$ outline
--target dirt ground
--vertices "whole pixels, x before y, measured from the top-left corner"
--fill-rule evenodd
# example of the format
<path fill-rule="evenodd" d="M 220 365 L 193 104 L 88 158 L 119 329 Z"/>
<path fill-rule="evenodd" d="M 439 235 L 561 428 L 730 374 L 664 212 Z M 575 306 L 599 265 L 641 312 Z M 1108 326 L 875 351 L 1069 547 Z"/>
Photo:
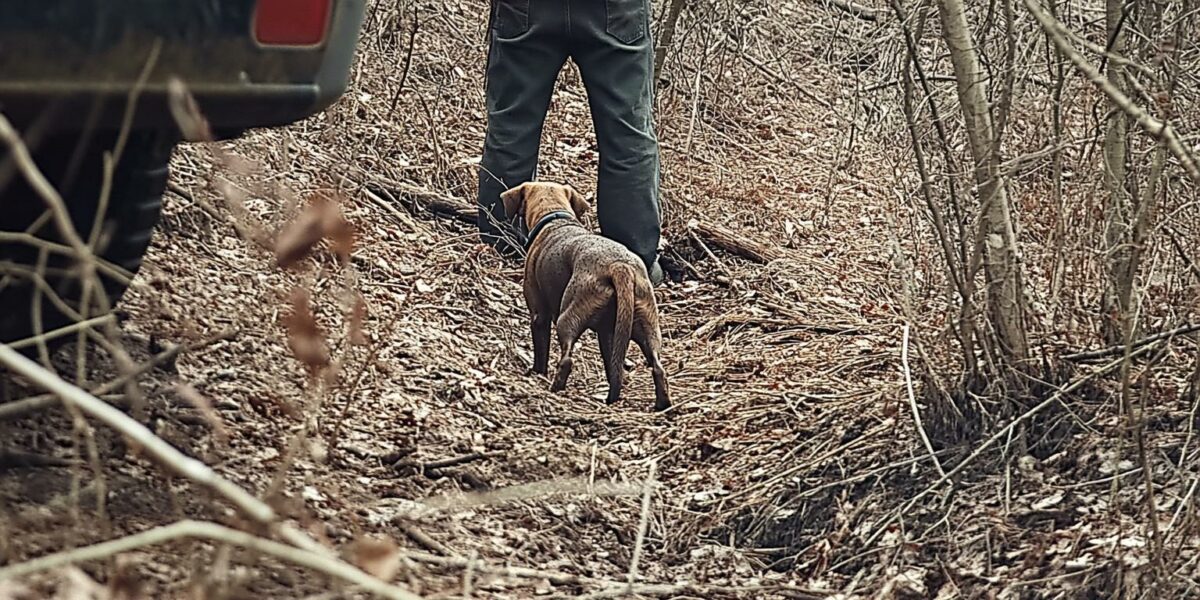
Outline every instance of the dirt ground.
<path fill-rule="evenodd" d="M 404 69 L 411 15 L 388 7 L 372 9 L 348 93 L 330 112 L 283 130 L 251 133 L 235 142 L 179 148 L 161 223 L 138 281 L 122 303 L 129 346 L 140 359 L 177 342 L 199 346 L 145 378 L 150 425 L 163 438 L 271 502 L 329 545 L 344 549 L 365 536 L 387 538 L 418 552 L 544 571 L 544 576 L 514 576 L 443 565 L 405 563 L 397 580 L 428 598 L 475 597 L 573 597 L 626 580 L 636 556 L 638 581 L 665 585 L 664 597 L 951 597 L 995 593 L 992 581 L 1034 579 L 1094 570 L 1094 562 L 1065 567 L 1071 541 L 1039 527 L 1080 517 L 1063 503 L 1053 467 L 1033 466 L 1020 496 L 1005 499 L 995 486 L 970 502 L 956 497 L 920 505 L 895 524 L 883 518 L 937 478 L 909 414 L 893 247 L 913 215 L 894 198 L 896 158 L 884 141 L 861 135 L 871 124 L 842 54 L 826 49 L 829 13 L 791 9 L 779 24 L 804 45 L 778 50 L 779 60 L 764 68 L 742 58 L 719 40 L 682 36 L 681 48 L 711 47 L 706 73 L 673 58 L 659 100 L 669 281 L 658 293 L 674 409 L 655 414 L 649 372 L 638 363 L 623 402 L 609 407 L 594 336 L 585 336 L 568 391 L 552 395 L 547 379 L 528 374 L 532 358 L 518 266 L 477 245 L 472 227 L 438 206 L 471 203 L 484 124 L 482 90 L 486 11 L 479 2 L 417 3 L 421 18 L 409 70 Z M 235 522 L 231 510 L 184 482 L 167 478 L 118 439 L 100 433 L 108 519 L 95 518 L 96 478 L 86 467 L 22 469 L 0 474 L 0 500 L 8 516 L 1 549 L 10 562 L 188 517 Z M 215 567 L 230 557 L 212 543 L 181 542 L 129 554 L 152 597 L 340 597 L 328 581 L 299 569 L 234 551 L 228 572 Z M 280 269 L 271 250 L 253 239 L 292 220 L 312 193 L 335 190 L 358 235 L 349 265 L 322 250 L 293 270 Z M 596 150 L 579 75 L 568 65 L 553 100 L 540 168 L 543 175 L 593 191 Z M 295 289 L 308 290 L 334 359 L 334 377 L 311 379 L 289 349 L 285 322 Z M 69 457 L 76 452 L 69 419 L 56 412 L 5 425 L 21 447 Z M 771 251 L 767 263 L 736 256 L 700 232 L 713 225 Z M 351 346 L 347 328 L 357 293 L 365 299 L 368 345 Z M 218 423 L 186 401 L 185 384 L 210 401 Z M 752 57 L 770 37 L 769 28 L 743 46 Z M 1085 448 L 1070 456 L 1101 475 Z M 696 92 L 707 78 L 729 94 Z M 97 358 L 91 375 L 100 382 L 110 368 Z M 307 419 L 315 419 L 316 435 L 298 440 Z M 921 543 L 897 543 L 910 525 Z M 87 571 L 106 578 L 102 564 Z"/>

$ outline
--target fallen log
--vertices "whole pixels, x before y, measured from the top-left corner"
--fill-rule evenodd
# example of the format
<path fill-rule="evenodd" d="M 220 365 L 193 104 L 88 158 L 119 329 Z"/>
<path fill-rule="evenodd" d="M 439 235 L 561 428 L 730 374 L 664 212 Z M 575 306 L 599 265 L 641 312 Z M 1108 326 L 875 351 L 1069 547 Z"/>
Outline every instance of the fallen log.
<path fill-rule="evenodd" d="M 760 263 L 767 263 L 784 257 L 783 253 L 777 249 L 721 226 L 692 219 L 687 226 L 697 235 L 713 245 L 733 254 Z"/>
<path fill-rule="evenodd" d="M 426 211 L 435 215 L 455 219 L 472 225 L 477 222 L 478 209 L 475 205 L 456 197 L 417 186 L 398 182 L 389 182 L 385 185 L 377 182 L 370 182 L 365 185 L 367 190 L 377 195 L 394 199 L 404 205 L 414 214 Z"/>
<path fill-rule="evenodd" d="M 850 15 L 865 20 L 875 22 L 878 18 L 878 14 L 876 10 L 847 0 L 824 0 L 825 3 L 834 7 Z"/>

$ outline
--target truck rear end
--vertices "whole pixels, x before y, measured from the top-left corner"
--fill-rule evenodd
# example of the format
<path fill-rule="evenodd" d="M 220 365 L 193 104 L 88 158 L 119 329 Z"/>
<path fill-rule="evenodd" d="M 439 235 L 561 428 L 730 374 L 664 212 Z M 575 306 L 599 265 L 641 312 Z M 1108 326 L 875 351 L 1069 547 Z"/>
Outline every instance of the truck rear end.
<path fill-rule="evenodd" d="M 62 251 L 64 239 L 48 217 L 47 204 L 13 159 L 12 149 L 0 143 L 0 343 L 22 340 L 111 308 L 139 266 L 159 217 L 170 155 L 180 136 L 169 107 L 168 83 L 182 79 L 217 137 L 231 137 L 251 128 L 287 125 L 321 111 L 345 91 L 366 0 L 0 0 L 0 111 L 25 142 L 39 168 L 60 194 L 78 233 L 95 241 L 94 252 L 109 265 L 102 283 L 108 298 L 83 300 L 74 255 Z M 106 153 L 118 160 L 110 175 L 103 172 Z"/>
<path fill-rule="evenodd" d="M 19 2 L 5 0 L 0 21 L 0 110 L 17 123 L 30 124 L 45 118 L 54 129 L 78 129 L 94 123 L 102 128 L 118 126 L 132 91 L 137 91 L 136 127 L 169 127 L 171 123 L 166 104 L 166 82 L 172 77 L 182 78 L 215 128 L 230 130 L 282 125 L 310 116 L 329 105 L 344 91 L 363 14 L 364 0 L 43 0 Z M 150 74 L 142 87 L 137 82 L 148 65 Z"/>

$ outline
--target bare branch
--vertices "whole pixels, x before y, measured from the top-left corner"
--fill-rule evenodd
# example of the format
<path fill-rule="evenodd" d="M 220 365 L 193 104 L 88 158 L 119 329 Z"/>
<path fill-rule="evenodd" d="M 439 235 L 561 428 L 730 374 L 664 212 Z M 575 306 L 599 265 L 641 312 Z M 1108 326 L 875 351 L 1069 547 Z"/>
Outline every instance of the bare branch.
<path fill-rule="evenodd" d="M 358 586 L 380 597 L 392 600 L 420 600 L 421 597 L 389 584 L 368 574 L 348 563 L 326 554 L 300 549 L 210 522 L 185 520 L 117 539 L 48 555 L 24 562 L 0 568 L 0 581 L 77 563 L 110 558 L 120 553 L 185 538 L 198 538 L 239 546 L 323 573 Z"/>
<path fill-rule="evenodd" d="M 1121 110 L 1141 126 L 1145 132 L 1155 138 L 1163 141 L 1193 181 L 1200 184 L 1200 167 L 1180 138 L 1170 122 L 1157 119 L 1123 93 L 1096 68 L 1079 53 L 1068 40 L 1069 32 L 1063 24 L 1045 11 L 1036 0 L 1021 0 L 1047 33 L 1054 43 L 1085 76 L 1104 93 L 1108 96 L 1115 107 Z"/>
<path fill-rule="evenodd" d="M 270 506 L 220 475 L 203 463 L 183 454 L 155 435 L 144 426 L 110 405 L 81 389 L 69 383 L 7 346 L 0 345 L 0 363 L 50 391 L 68 403 L 72 403 L 85 413 L 109 426 L 140 446 L 166 468 L 183 477 L 210 489 L 231 502 L 244 514 L 256 522 L 266 526 L 276 525 L 279 516 Z M 286 525 L 278 524 L 279 532 L 290 543 L 310 551 L 327 551 L 305 534 Z"/>
<path fill-rule="evenodd" d="M 931 485 L 892 511 L 876 525 L 875 530 L 866 541 L 865 546 L 873 546 L 892 523 L 897 521 L 917 504 L 960 473 L 977 460 L 982 454 L 1001 440 L 1009 436 L 1017 426 L 1033 417 L 1050 406 L 1062 401 L 1064 397 L 1096 378 L 1118 370 L 1126 359 L 1122 358 L 1109 363 L 1097 370 L 1078 378 L 1061 388 L 1044 400 L 1013 419 L 1006 425 L 998 430 L 969 455 Z M 1130 356 L 1137 356 L 1157 346 L 1149 345 L 1133 351 Z"/>

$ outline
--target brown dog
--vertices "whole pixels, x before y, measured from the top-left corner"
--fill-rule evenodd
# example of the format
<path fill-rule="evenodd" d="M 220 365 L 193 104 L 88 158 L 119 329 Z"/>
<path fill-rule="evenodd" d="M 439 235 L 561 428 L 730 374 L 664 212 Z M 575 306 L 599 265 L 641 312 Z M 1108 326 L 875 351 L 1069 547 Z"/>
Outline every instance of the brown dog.
<path fill-rule="evenodd" d="M 660 358 L 661 340 L 657 307 L 645 265 L 638 257 L 618 242 L 591 233 L 578 221 L 589 208 L 585 199 L 570 186 L 544 182 L 529 182 L 504 192 L 501 196 L 507 215 L 522 214 L 530 230 L 525 263 L 524 294 L 531 314 L 535 373 L 548 374 L 551 323 L 555 324 L 561 355 L 552 391 L 564 390 L 573 365 L 572 354 L 578 338 L 586 328 L 598 334 L 609 386 L 607 401 L 613 403 L 620 399 L 626 353 L 631 339 L 640 347 L 653 373 L 656 396 L 655 410 L 664 410 L 670 407 L 668 386 Z"/>

